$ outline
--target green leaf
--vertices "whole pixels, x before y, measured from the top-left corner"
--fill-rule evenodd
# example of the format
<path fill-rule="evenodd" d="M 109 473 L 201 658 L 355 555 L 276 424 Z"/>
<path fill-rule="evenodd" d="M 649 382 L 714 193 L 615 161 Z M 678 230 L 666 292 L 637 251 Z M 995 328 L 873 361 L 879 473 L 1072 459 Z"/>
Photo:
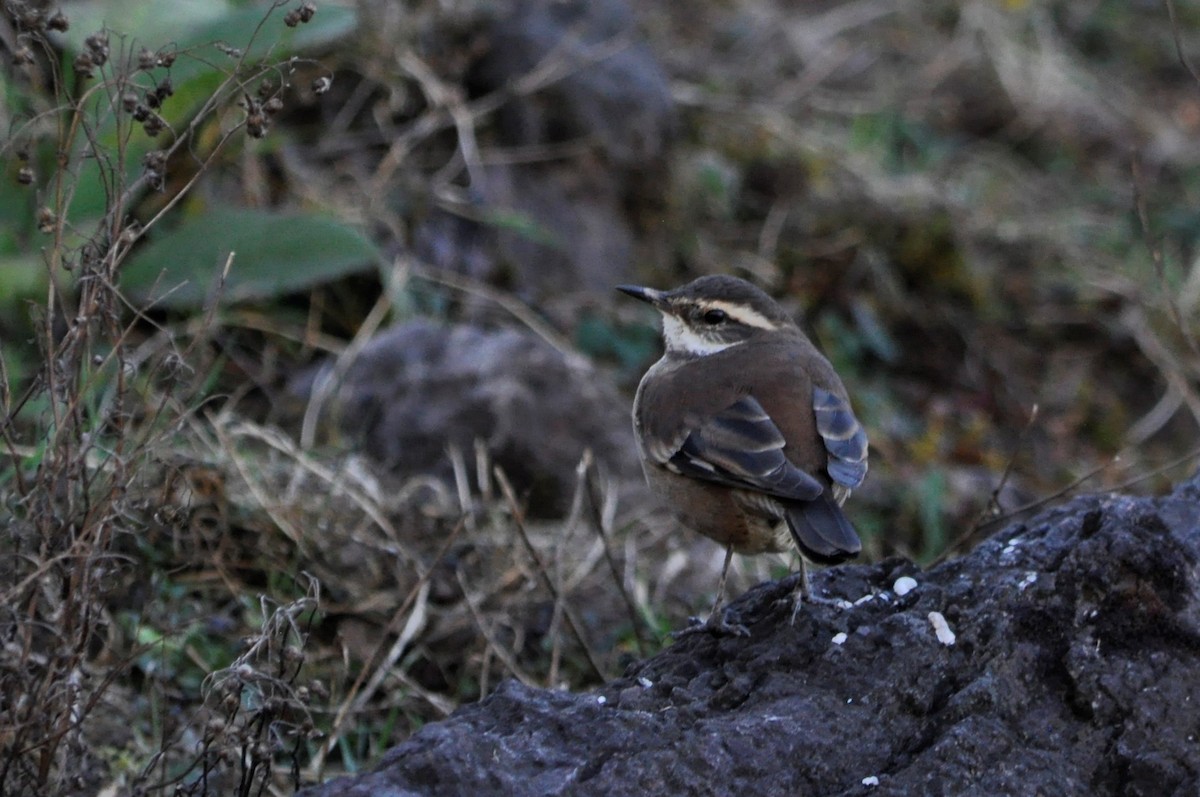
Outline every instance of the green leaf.
<path fill-rule="evenodd" d="M 282 214 L 270 211 L 223 209 L 187 221 L 141 248 L 122 270 L 121 286 L 135 300 L 173 309 L 193 309 L 215 297 L 226 260 L 232 252 L 235 259 L 219 298 L 225 303 L 272 298 L 379 266 L 383 255 L 367 237 L 332 217 L 316 214 Z"/>
<path fill-rule="evenodd" d="M 0 315 L 6 322 L 24 328 L 24 321 L 16 321 L 25 315 L 22 305 L 27 302 L 44 301 L 49 281 L 48 273 L 37 254 L 30 253 L 14 256 L 7 256 L 0 249 Z"/>

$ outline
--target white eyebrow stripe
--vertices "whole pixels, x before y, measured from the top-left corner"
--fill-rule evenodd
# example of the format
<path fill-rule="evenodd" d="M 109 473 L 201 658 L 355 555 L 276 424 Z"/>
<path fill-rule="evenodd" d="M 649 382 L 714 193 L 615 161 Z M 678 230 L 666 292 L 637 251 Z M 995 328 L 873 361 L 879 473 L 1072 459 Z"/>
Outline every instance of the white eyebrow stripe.
<path fill-rule="evenodd" d="M 718 309 L 723 311 L 730 317 L 745 325 L 767 330 L 777 330 L 780 326 L 746 305 L 739 305 L 721 300 L 707 300 L 701 305 L 707 309 Z"/>

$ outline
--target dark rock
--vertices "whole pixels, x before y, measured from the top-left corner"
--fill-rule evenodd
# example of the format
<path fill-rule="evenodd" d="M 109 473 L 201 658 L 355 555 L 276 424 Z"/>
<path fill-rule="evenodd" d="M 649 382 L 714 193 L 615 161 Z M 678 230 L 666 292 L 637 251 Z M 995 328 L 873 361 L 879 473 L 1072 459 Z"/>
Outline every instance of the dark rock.
<path fill-rule="evenodd" d="M 308 790 L 305 795 L 795 794 L 850 795 L 1195 795 L 1200 787 L 1200 608 L 1196 580 L 1200 540 L 1200 481 L 1164 498 L 1085 496 L 995 536 L 964 558 L 922 573 L 896 560 L 828 569 L 816 579 L 818 590 L 855 602 L 849 609 L 812 604 L 789 623 L 788 583 L 760 584 L 730 607 L 751 630 L 750 638 L 691 636 L 592 693 L 570 694 L 505 683 L 493 696 L 421 731 L 386 755 L 373 772 Z M 932 611 L 943 615 L 956 640 L 940 642 L 929 619 Z M 914 575 L 918 588 L 900 597 L 890 590 L 898 575 Z"/>
<path fill-rule="evenodd" d="M 372 457 L 400 474 L 452 476 L 448 447 L 455 446 L 463 453 L 473 476 L 475 440 L 484 442 L 493 462 L 501 466 L 516 488 L 528 497 L 530 512 L 550 516 L 564 511 L 575 490 L 576 468 L 586 449 L 609 473 L 630 482 L 640 479 L 627 402 L 585 358 L 559 350 L 531 332 L 513 329 L 492 329 L 419 320 L 401 324 L 375 337 L 346 368 L 328 404 L 340 429 Z M 334 373 L 331 365 L 294 381 L 292 392 L 308 397 L 316 383 Z"/>

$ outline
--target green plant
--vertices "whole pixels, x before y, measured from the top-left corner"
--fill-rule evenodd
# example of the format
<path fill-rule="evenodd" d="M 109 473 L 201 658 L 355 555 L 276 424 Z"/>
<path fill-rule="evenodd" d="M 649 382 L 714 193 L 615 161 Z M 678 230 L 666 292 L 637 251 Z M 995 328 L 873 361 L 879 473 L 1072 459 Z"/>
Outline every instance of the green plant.
<path fill-rule="evenodd" d="M 306 61 L 293 57 L 286 32 L 313 18 L 315 7 L 306 1 L 281 14 L 284 3 L 229 12 L 218 35 L 210 25 L 173 33 L 171 45 L 154 49 L 106 27 L 80 32 L 66 14 L 26 0 L 7 0 L 0 8 L 0 22 L 14 47 L 0 85 L 9 102 L 0 157 L 14 186 L 0 192 L 7 233 L 0 237 L 0 260 L 9 285 L 19 282 L 30 303 L 26 322 L 6 315 L 0 351 L 0 503 L 0 596 L 0 793 L 94 793 L 105 776 L 97 727 L 115 681 L 155 650 L 179 664 L 193 640 L 194 626 L 165 629 L 136 624 L 128 647 L 110 649 L 122 626 L 112 607 L 135 600 L 171 600 L 138 582 L 138 548 L 131 539 L 146 532 L 148 514 L 136 490 L 155 475 L 154 448 L 195 408 L 184 354 L 169 334 L 162 345 L 138 349 L 146 317 L 122 289 L 122 271 L 141 239 L 168 219 L 223 148 L 268 134 L 271 117 L 283 107 L 291 77 Z M 259 793 L 270 776 L 271 757 L 284 745 L 299 745 L 312 722 L 282 732 L 279 723 L 302 660 L 303 619 L 315 609 L 315 591 L 288 606 L 264 607 L 262 632 L 223 674 L 208 674 L 207 698 L 223 707 L 221 734 L 236 723 L 246 756 L 213 748 L 216 724 L 200 747 L 164 748 L 128 778 L 143 790 L 171 786 L 176 794 Z M 165 761 L 198 777 L 162 775 Z M 269 660 L 270 680 L 249 678 Z M 213 667 L 225 653 L 200 658 Z M 34 356 L 19 343 L 31 338 Z"/>

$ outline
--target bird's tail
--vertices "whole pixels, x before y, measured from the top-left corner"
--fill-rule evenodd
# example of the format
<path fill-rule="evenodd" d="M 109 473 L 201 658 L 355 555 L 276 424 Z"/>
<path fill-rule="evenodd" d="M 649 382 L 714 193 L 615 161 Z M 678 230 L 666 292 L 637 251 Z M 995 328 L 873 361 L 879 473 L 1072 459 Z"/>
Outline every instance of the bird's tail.
<path fill-rule="evenodd" d="M 857 556 L 861 551 L 861 543 L 857 534 L 828 489 L 812 501 L 790 503 L 787 509 L 786 520 L 794 540 L 802 553 L 807 559 L 820 564 L 835 564 Z"/>

